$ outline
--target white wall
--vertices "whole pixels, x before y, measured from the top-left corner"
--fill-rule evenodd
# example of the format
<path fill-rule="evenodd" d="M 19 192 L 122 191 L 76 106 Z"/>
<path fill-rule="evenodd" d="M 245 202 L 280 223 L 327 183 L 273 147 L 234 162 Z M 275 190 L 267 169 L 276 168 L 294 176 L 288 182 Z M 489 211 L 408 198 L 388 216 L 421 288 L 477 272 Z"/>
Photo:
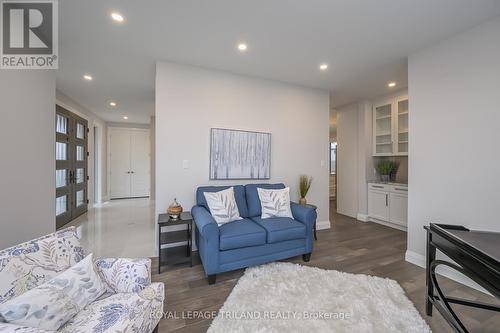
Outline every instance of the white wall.
<path fill-rule="evenodd" d="M 156 165 L 156 160 L 155 158 L 156 154 L 155 141 L 156 133 L 155 135 L 156 129 L 156 123 L 155 116 L 152 116 L 150 122 L 150 141 L 151 147 L 150 152 L 151 156 L 150 169 L 150 183 L 151 181 L 150 190 L 150 198 L 151 200 L 155 200 L 156 192 L 156 173 L 155 169 Z"/>
<path fill-rule="evenodd" d="M 357 176 L 358 156 L 358 104 L 353 104 L 342 108 L 336 109 L 337 113 L 337 140 L 338 144 L 337 149 L 337 212 L 344 215 L 350 216 L 356 218 L 358 211 L 358 180 Z"/>
<path fill-rule="evenodd" d="M 88 197 L 90 204 L 89 208 L 91 208 L 93 203 L 97 202 L 99 203 L 106 200 L 108 195 L 107 184 L 107 127 L 105 121 L 95 114 L 59 91 L 56 91 L 56 103 L 71 112 L 87 120 L 89 129 L 88 138 L 88 149 L 89 153 L 88 164 L 88 174 L 90 179 L 88 183 Z M 99 167 L 100 171 L 96 173 L 94 159 L 95 154 L 94 149 L 94 127 L 98 127 L 99 145 L 100 151 L 98 152 L 100 159 Z M 96 174 L 98 179 L 99 192 L 98 198 L 95 198 L 94 181 L 96 178 Z"/>
<path fill-rule="evenodd" d="M 164 212 L 175 197 L 189 211 L 195 202 L 195 191 L 198 186 L 210 184 L 243 184 L 252 182 L 247 180 L 229 181 L 209 181 L 209 134 L 212 127 L 258 131 L 272 133 L 271 180 L 254 182 L 283 182 L 291 187 L 292 199 L 298 200 L 298 182 L 300 173 L 314 176 L 312 187 L 307 197 L 309 202 L 318 205 L 318 221 L 329 227 L 329 195 L 328 190 L 329 162 L 329 92 L 271 81 L 236 75 L 218 71 L 161 62 L 157 64 L 156 81 L 156 213 Z M 183 169 L 183 160 L 188 160 L 189 168 Z"/>
<path fill-rule="evenodd" d="M 371 143 L 372 141 L 372 123 L 371 114 L 372 103 L 364 101 L 337 109 L 337 140 L 338 144 L 337 151 L 337 211 L 338 213 L 362 220 L 366 220 L 367 216 L 367 181 L 369 178 L 369 173 L 373 168 Z"/>
<path fill-rule="evenodd" d="M 0 112 L 2 120 L 0 126 L 0 249 L 14 245 L 54 231 L 55 227 L 55 72 L 43 70 L 1 70 L 0 77 Z"/>
<path fill-rule="evenodd" d="M 498 99 L 500 88 L 500 18 L 498 18 L 409 57 L 409 97 L 410 107 L 409 124 L 410 128 L 409 165 L 409 196 L 408 249 L 407 258 L 417 263 L 425 254 L 425 234 L 423 226 L 433 222 L 464 225 L 472 229 L 500 231 L 498 220 L 498 204 L 500 200 L 500 156 L 498 149 L 500 138 L 500 115 Z"/>

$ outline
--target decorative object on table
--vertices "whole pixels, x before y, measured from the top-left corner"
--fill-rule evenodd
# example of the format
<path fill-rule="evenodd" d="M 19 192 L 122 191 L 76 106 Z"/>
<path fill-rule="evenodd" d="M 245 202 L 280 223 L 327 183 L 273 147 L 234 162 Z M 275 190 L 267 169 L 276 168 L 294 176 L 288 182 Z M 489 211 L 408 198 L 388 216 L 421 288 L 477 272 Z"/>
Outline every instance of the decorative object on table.
<path fill-rule="evenodd" d="M 300 195 L 299 204 L 304 205 L 307 203 L 306 196 L 310 188 L 312 181 L 312 177 L 305 175 L 301 175 L 299 179 L 299 185 Z"/>
<path fill-rule="evenodd" d="M 9 300 L 13 301 L 40 286 L 46 286 L 52 282 L 56 285 L 64 288 L 64 292 L 69 298 L 74 293 L 64 280 L 76 280 L 72 277 L 64 276 L 73 269 L 77 270 L 78 275 L 85 280 L 85 286 L 75 285 L 81 287 L 77 292 L 78 300 L 70 302 L 77 307 L 77 313 L 56 332 L 67 333 L 84 333 L 96 331 L 96 326 L 101 333 L 123 331 L 124 327 L 133 332 L 157 332 L 157 326 L 163 312 L 164 298 L 164 283 L 143 283 L 141 289 L 136 292 L 118 293 L 105 293 L 93 302 L 89 293 L 94 294 L 94 288 L 98 291 L 95 276 L 89 276 L 87 267 L 91 264 L 105 285 L 118 289 L 114 284 L 115 279 L 107 280 L 103 271 L 109 269 L 107 265 L 94 266 L 89 256 L 85 259 L 85 250 L 80 246 L 75 227 L 70 227 L 16 246 L 0 251 L 0 304 L 8 304 Z M 14 332 L 47 333 L 47 331 L 34 328 L 22 327 L 12 323 L 0 322 L 0 332 Z M 116 279 L 120 281 L 129 277 L 133 272 L 125 267 L 117 271 L 113 265 L 112 269 Z M 148 271 L 137 276 L 138 280 L 148 281 L 152 272 Z M 32 311 L 33 319 L 42 317 L 44 311 L 36 312 Z M 135 311 L 123 311 L 116 317 L 115 309 L 132 309 Z M 66 308 L 57 315 L 62 316 L 70 312 L 70 308 Z M 53 313 L 53 309 L 50 305 L 46 311 Z M 84 307 L 82 301 L 91 303 Z M 33 299 L 34 302 L 39 302 L 41 298 Z M 93 282 L 92 288 L 87 288 Z M 52 300 L 52 305 L 57 306 Z M 60 297 L 64 298 L 61 292 Z"/>
<path fill-rule="evenodd" d="M 431 333 L 430 328 L 397 282 L 393 280 L 361 274 L 352 274 L 289 263 L 280 262 L 248 268 L 238 282 L 208 329 L 207 333 L 240 332 L 370 332 L 398 332 Z M 273 312 L 298 314 L 300 318 L 286 317 L 274 318 L 265 316 L 236 320 L 222 314 L 243 311 L 247 313 Z"/>
<path fill-rule="evenodd" d="M 168 214 L 160 214 L 158 218 L 158 251 L 159 255 L 158 272 L 160 275 L 162 266 L 183 264 L 184 263 L 189 263 L 192 267 L 192 248 L 193 220 L 190 212 L 183 212 L 175 219 L 171 218 Z M 175 229 L 173 230 L 169 230 L 171 226 L 179 226 L 182 225 L 186 225 L 186 229 L 182 230 Z M 171 246 L 166 248 L 162 248 L 162 245 L 167 245 L 169 244 L 175 244 L 175 246 Z"/>
<path fill-rule="evenodd" d="M 263 219 L 280 217 L 284 217 L 293 218 L 291 210 L 290 199 L 290 189 L 291 188 L 287 187 L 283 189 L 269 189 L 257 188 L 259 199 L 261 203 L 261 218 Z"/>
<path fill-rule="evenodd" d="M 270 179 L 271 142 L 271 133 L 252 132 L 248 131 L 213 128 L 211 130 L 210 157 L 210 180 L 233 179 Z"/>
<path fill-rule="evenodd" d="M 174 202 L 168 207 L 167 212 L 172 219 L 176 219 L 179 217 L 183 210 L 182 206 L 177 202 L 176 198 L 174 198 Z"/>
<path fill-rule="evenodd" d="M 376 170 L 379 174 L 380 175 L 383 182 L 387 182 L 391 181 L 391 175 L 395 177 L 395 175 L 399 166 L 400 165 L 396 162 L 388 160 L 383 160 L 378 162 L 376 166 Z"/>
<path fill-rule="evenodd" d="M 235 221 L 241 219 L 234 195 L 234 187 L 228 187 L 230 188 L 215 192 L 206 192 L 202 194 L 204 195 L 211 214 L 216 222 L 220 226 L 226 223 Z"/>

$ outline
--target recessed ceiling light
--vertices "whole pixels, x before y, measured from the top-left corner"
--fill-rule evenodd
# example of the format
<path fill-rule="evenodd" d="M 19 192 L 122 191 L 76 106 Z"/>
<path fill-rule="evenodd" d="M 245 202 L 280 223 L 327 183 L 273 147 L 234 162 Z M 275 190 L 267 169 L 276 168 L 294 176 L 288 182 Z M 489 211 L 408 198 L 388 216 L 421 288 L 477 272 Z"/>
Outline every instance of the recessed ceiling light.
<path fill-rule="evenodd" d="M 83 78 L 88 81 L 90 81 L 94 78 L 90 75 L 88 74 L 84 74 L 86 75 L 83 75 Z"/>
<path fill-rule="evenodd" d="M 320 71 L 321 70 L 324 71 L 328 69 L 328 64 L 324 64 L 326 63 L 322 64 L 319 66 Z"/>
<path fill-rule="evenodd" d="M 396 82 L 390 82 L 389 84 L 388 82 L 388 87 L 395 87 L 396 86 Z"/>
<path fill-rule="evenodd" d="M 115 102 L 110 102 L 109 105 L 112 107 L 114 107 L 118 104 Z"/>
<path fill-rule="evenodd" d="M 238 47 L 239 51 L 243 52 L 247 50 L 248 47 L 247 46 L 245 43 L 241 43 L 237 45 L 239 46 Z"/>
<path fill-rule="evenodd" d="M 124 21 L 124 17 L 120 14 L 116 12 L 112 12 L 114 13 L 111 13 L 111 16 L 114 21 L 118 22 L 122 22 Z"/>
<path fill-rule="evenodd" d="M 128 120 L 128 116 L 123 116 L 124 121 L 125 120 Z"/>

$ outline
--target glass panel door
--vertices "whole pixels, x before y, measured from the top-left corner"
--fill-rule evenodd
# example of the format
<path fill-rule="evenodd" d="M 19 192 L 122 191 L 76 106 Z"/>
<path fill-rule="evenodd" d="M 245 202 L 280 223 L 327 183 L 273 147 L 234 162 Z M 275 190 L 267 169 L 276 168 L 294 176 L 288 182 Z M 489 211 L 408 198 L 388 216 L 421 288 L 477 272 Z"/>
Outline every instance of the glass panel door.
<path fill-rule="evenodd" d="M 383 105 L 375 106 L 374 119 L 375 143 L 375 154 L 390 154 L 393 152 L 392 129 L 392 103 L 388 103 Z"/>
<path fill-rule="evenodd" d="M 398 116 L 397 123 L 398 121 L 397 133 L 398 147 L 397 145 L 398 153 L 408 153 L 408 118 L 409 114 L 408 99 L 398 100 Z"/>
<path fill-rule="evenodd" d="M 87 121 L 59 106 L 56 106 L 56 140 L 55 147 L 56 169 L 56 196 L 55 200 L 56 216 L 56 227 L 60 228 L 75 218 L 87 211 L 87 143 L 88 139 L 87 128 Z"/>

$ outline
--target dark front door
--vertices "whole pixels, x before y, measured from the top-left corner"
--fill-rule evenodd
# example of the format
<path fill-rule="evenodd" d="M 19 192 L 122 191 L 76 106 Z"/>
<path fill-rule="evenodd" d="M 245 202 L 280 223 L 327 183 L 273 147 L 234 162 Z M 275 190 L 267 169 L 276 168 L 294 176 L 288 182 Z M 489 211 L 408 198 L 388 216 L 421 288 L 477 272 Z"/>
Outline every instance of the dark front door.
<path fill-rule="evenodd" d="M 88 199 L 88 168 L 87 164 L 88 158 L 87 148 L 88 140 L 88 122 L 84 119 L 57 105 L 56 108 L 56 227 L 60 228 L 75 218 L 87 211 Z"/>

